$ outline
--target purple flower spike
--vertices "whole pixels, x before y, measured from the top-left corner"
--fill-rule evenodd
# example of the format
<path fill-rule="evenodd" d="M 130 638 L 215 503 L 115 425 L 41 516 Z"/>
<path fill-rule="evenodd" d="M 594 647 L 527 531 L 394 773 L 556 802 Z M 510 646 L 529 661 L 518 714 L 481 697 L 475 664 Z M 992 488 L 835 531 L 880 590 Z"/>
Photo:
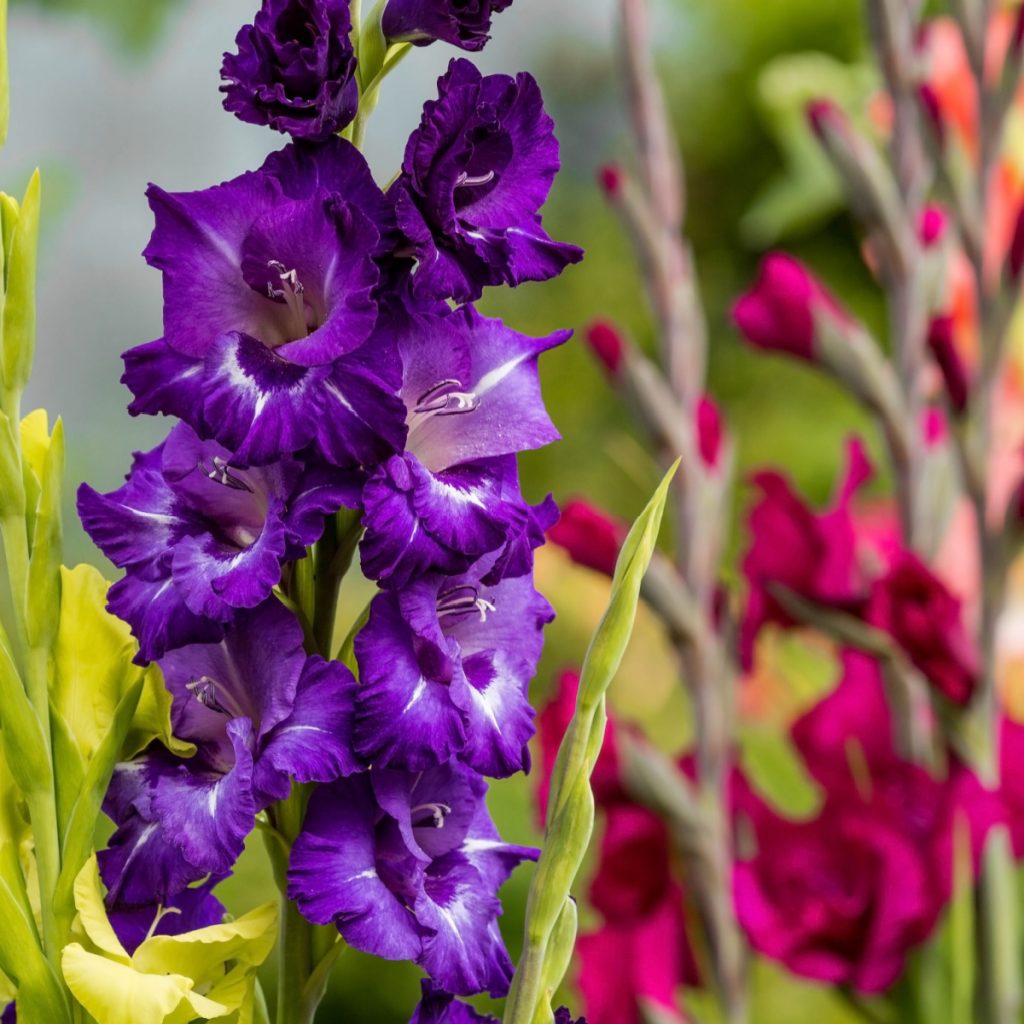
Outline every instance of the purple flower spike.
<path fill-rule="evenodd" d="M 485 587 L 479 578 L 486 566 L 480 566 L 475 574 L 453 578 L 434 575 L 418 579 L 399 592 L 383 592 L 373 599 L 368 623 L 354 641 L 362 683 L 357 696 L 356 746 L 372 763 L 418 770 L 457 757 L 475 770 L 492 777 L 503 777 L 528 767 L 527 742 L 534 732 L 533 712 L 528 702 L 528 687 L 541 652 L 543 626 L 552 620 L 555 613 L 526 576 Z"/>
<path fill-rule="evenodd" d="M 365 768 L 352 751 L 352 725 L 355 682 L 345 665 L 304 654 L 302 627 L 282 605 L 272 599 L 253 611 L 240 613 L 222 643 L 187 646 L 166 655 L 159 663 L 172 698 L 172 722 L 176 736 L 196 744 L 197 754 L 183 761 L 157 745 L 116 769 L 104 809 L 119 826 L 109 848 L 100 855 L 101 870 L 114 904 L 145 905 L 173 893 L 206 874 L 229 871 L 253 826 L 256 812 L 287 795 L 292 781 L 325 783 Z"/>
<path fill-rule="evenodd" d="M 300 138 L 322 140 L 344 128 L 353 118 L 358 105 L 358 92 L 355 76 L 356 61 L 350 37 L 352 26 L 348 3 L 331 0 L 265 0 L 252 25 L 243 26 L 236 38 L 237 54 L 225 54 L 222 68 L 224 107 L 246 122 L 268 126 Z"/>
<path fill-rule="evenodd" d="M 288 460 L 257 468 L 235 466 L 231 453 L 214 442 L 201 442 L 187 425 L 179 423 L 160 447 L 137 456 L 125 485 L 104 496 L 83 484 L 78 493 L 78 510 L 86 531 L 116 566 L 127 569 L 127 575 L 111 588 L 109 609 L 130 624 L 140 643 L 140 659 L 149 661 L 182 644 L 216 639 L 236 610 L 260 605 L 280 579 L 282 558 L 298 558 L 323 532 L 323 516 L 358 501 L 357 483 L 338 473 Z"/>
<path fill-rule="evenodd" d="M 504 11 L 513 0 L 406 0 L 389 0 L 382 17 L 382 28 L 385 36 L 392 42 L 406 41 L 418 45 L 426 45 L 436 40 L 441 40 L 468 51 L 480 51 L 488 41 L 492 15 Z"/>
<path fill-rule="evenodd" d="M 319 788 L 311 800 L 303 831 L 293 846 L 289 874 L 289 893 L 309 920 L 321 924 L 334 923 L 348 944 L 386 959 L 409 959 L 419 963 L 444 990 L 463 995 L 486 990 L 497 997 L 507 991 L 512 968 L 497 926 L 500 904 L 495 893 L 517 862 L 535 858 L 538 851 L 506 845 L 497 840 L 484 803 L 486 784 L 473 771 L 452 763 L 414 774 L 379 769 Z"/>
<path fill-rule="evenodd" d="M 578 247 L 554 241 L 543 230 L 540 213 L 559 167 L 558 146 L 536 82 L 529 74 L 483 76 L 471 62 L 457 58 L 438 82 L 439 98 L 425 105 L 421 122 L 407 144 L 401 175 L 389 193 L 394 199 L 399 227 L 418 263 L 413 274 L 413 291 L 423 298 L 454 298 L 460 302 L 477 300 L 485 286 L 552 278 L 584 255 Z"/>

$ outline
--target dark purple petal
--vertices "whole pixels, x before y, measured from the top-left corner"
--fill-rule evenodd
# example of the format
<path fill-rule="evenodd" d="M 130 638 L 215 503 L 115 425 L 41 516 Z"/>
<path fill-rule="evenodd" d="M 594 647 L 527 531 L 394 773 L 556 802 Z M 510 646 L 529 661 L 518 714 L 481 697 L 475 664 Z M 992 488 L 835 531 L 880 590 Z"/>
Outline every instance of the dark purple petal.
<path fill-rule="evenodd" d="M 391 960 L 416 960 L 421 952 L 423 930 L 408 907 L 388 887 L 379 875 L 375 837 L 378 811 L 367 776 L 361 775 L 318 788 L 312 797 L 302 831 L 293 846 L 289 867 L 288 896 L 296 901 L 305 918 L 317 924 L 335 923 L 344 939 L 357 948 Z"/>
<path fill-rule="evenodd" d="M 132 415 L 169 415 L 182 419 L 199 433 L 203 432 L 203 408 L 206 389 L 203 380 L 203 361 L 178 351 L 163 338 L 130 349 L 121 355 L 126 368 L 121 380 L 135 396 L 127 408 Z"/>
<path fill-rule="evenodd" d="M 307 659 L 298 683 L 291 714 L 271 731 L 262 744 L 255 766 L 255 787 L 262 803 L 287 797 L 292 777 L 300 783 L 317 782 L 326 783 L 364 769 L 365 765 L 358 760 L 352 748 L 353 705 L 356 682 L 350 671 L 342 663 L 313 656 Z"/>
<path fill-rule="evenodd" d="M 507 535 L 524 521 L 528 512 L 522 502 L 507 499 L 504 488 L 512 467 L 504 460 L 488 460 L 432 474 L 411 455 L 391 458 L 374 472 L 363 491 L 366 532 L 361 548 L 365 574 L 391 587 L 401 587 L 413 577 L 433 570 L 453 574 L 464 571 L 480 556 L 499 547 Z"/>
<path fill-rule="evenodd" d="M 109 590 L 107 608 L 111 613 L 129 624 L 140 646 L 136 661 L 143 664 L 161 657 L 165 652 L 189 643 L 215 642 L 224 632 L 223 625 L 198 616 L 188 608 L 181 592 L 170 577 L 168 565 L 167 577 L 151 580 L 140 574 L 131 573 L 115 583 Z"/>
<path fill-rule="evenodd" d="M 123 486 L 103 496 L 85 483 L 79 489 L 77 499 L 79 516 L 86 531 L 92 540 L 115 565 L 122 568 L 138 565 L 151 566 L 155 556 L 170 551 L 174 544 L 194 527 L 195 517 L 191 516 L 162 475 L 163 444 L 145 453 L 135 453 L 131 470 Z"/>
<path fill-rule="evenodd" d="M 508 329 L 501 321 L 483 318 L 470 307 L 465 307 L 447 317 L 419 317 L 410 319 L 409 329 L 399 337 L 405 373 L 402 395 L 409 413 L 410 430 L 406 448 L 433 472 L 459 464 L 544 446 L 560 437 L 544 407 L 540 390 L 537 361 L 540 353 L 563 343 L 572 333 L 565 330 L 541 339 L 530 338 Z"/>
<path fill-rule="evenodd" d="M 234 764 L 225 772 L 206 769 L 202 764 L 182 762 L 156 778 L 152 798 L 152 810 L 166 838 L 179 847 L 188 862 L 210 873 L 220 873 L 230 870 L 241 853 L 245 840 L 255 825 L 256 807 L 252 791 L 252 725 L 248 719 L 235 719 L 227 724 L 227 733 L 234 753 Z"/>
<path fill-rule="evenodd" d="M 118 938 L 131 955 L 143 941 L 151 935 L 175 935 L 222 923 L 226 913 L 225 907 L 212 893 L 213 887 L 223 880 L 223 876 L 213 876 L 201 885 L 184 889 L 166 902 L 137 907 L 118 905 L 108 907 L 108 916 Z"/>
<path fill-rule="evenodd" d="M 374 223 L 375 208 L 364 212 L 346 197 L 323 187 L 299 198 L 289 199 L 290 192 L 303 189 L 263 168 L 204 191 L 172 194 L 151 185 L 149 196 L 156 224 L 145 254 L 150 263 L 163 272 L 165 341 L 186 356 L 204 357 L 220 336 L 234 332 L 248 335 L 276 351 L 283 358 L 303 366 L 323 365 L 360 346 L 368 337 L 376 320 L 376 305 L 370 295 L 380 276 L 374 260 L 382 227 Z M 298 163 L 286 151 L 267 162 L 284 175 Z M 362 160 L 358 156 L 339 157 L 338 148 L 347 146 L 338 139 L 331 164 Z M 134 374 L 142 387 L 153 384 L 152 375 Z M 157 400 L 140 396 L 140 407 L 147 408 Z"/>
<path fill-rule="evenodd" d="M 382 17 L 382 27 L 385 37 L 392 41 L 406 41 L 418 45 L 426 45 L 436 40 L 444 41 L 468 51 L 479 51 L 488 42 L 492 14 L 501 12 L 510 5 L 511 0 L 472 0 L 468 3 L 457 0 L 389 0 Z"/>
<path fill-rule="evenodd" d="M 483 803 L 488 786 L 481 777 L 463 766 L 452 762 L 414 773 L 375 769 L 371 774 L 373 789 L 379 807 L 396 822 L 405 847 L 415 855 L 437 858 L 462 847 Z"/>
<path fill-rule="evenodd" d="M 447 990 L 460 995 L 467 995 L 486 990 L 496 998 L 507 992 L 513 969 L 496 924 L 502 907 L 495 893 L 487 890 L 480 875 L 461 853 L 450 853 L 432 862 L 428 869 L 423 891 L 414 908 L 417 918 L 433 932 L 424 938 L 421 964 L 434 980 Z"/>
<path fill-rule="evenodd" d="M 447 761 L 462 750 L 467 740 L 463 717 L 451 698 L 449 684 L 456 667 L 443 647 L 417 650 L 417 639 L 403 620 L 396 595 L 384 592 L 373 599 L 367 624 L 355 638 L 355 651 L 360 670 L 360 686 L 357 697 L 355 741 L 360 754 L 376 764 L 394 764 L 414 771 Z M 429 674 L 421 667 L 420 658 L 429 666 Z"/>
<path fill-rule="evenodd" d="M 499 1024 L 495 1018 L 479 1014 L 475 1009 L 463 1002 L 455 1000 L 453 996 L 436 987 L 429 979 L 422 979 L 421 984 L 422 994 L 421 1001 L 408 1024 Z"/>
<path fill-rule="evenodd" d="M 193 645 L 170 652 L 159 661 L 166 685 L 172 696 L 172 722 L 176 736 L 219 752 L 221 759 L 229 758 L 228 725 L 235 718 L 251 720 L 257 745 L 270 736 L 275 728 L 288 721 L 295 712 L 299 684 L 307 665 L 302 628 L 294 616 L 274 598 L 252 610 L 239 613 L 227 635 L 220 643 Z"/>
<path fill-rule="evenodd" d="M 544 231 L 539 214 L 559 166 L 558 147 L 535 80 L 529 74 L 484 76 L 467 60 L 453 60 L 438 84 L 438 99 L 425 104 L 421 122 L 407 144 L 402 174 L 391 190 L 399 225 L 418 261 L 413 278 L 413 290 L 427 298 L 452 297 L 459 301 L 474 301 L 487 285 L 547 279 L 583 257 L 580 248 L 551 240 Z"/>
<path fill-rule="evenodd" d="M 321 0 L 265 0 L 253 23 L 242 28 L 235 39 L 237 53 L 225 54 L 221 74 L 225 108 L 246 122 L 268 126 L 300 138 L 325 139 L 342 129 L 353 119 L 358 105 L 358 89 L 355 77 L 356 61 L 350 37 L 351 19 L 347 4 Z"/>
<path fill-rule="evenodd" d="M 361 210 L 374 224 L 381 236 L 383 247 L 385 238 L 394 232 L 394 215 L 391 205 L 377 184 L 363 154 L 348 141 L 333 137 L 320 143 L 310 143 L 299 140 L 268 156 L 262 167 L 263 171 L 277 179 L 285 195 L 292 200 L 306 199 L 323 192 L 338 195 Z M 376 255 L 381 255 L 387 250 L 382 248 Z"/>

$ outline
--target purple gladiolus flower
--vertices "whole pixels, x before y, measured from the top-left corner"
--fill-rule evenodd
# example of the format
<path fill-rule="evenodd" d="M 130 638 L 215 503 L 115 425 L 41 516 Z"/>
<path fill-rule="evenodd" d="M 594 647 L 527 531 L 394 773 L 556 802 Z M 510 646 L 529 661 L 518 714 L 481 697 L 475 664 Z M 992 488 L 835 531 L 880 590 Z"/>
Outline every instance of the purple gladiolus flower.
<path fill-rule="evenodd" d="M 0 1014 L 0 1024 L 16 1024 L 17 1020 L 16 1004 L 14 1002 L 7 1004 L 7 1005 Z"/>
<path fill-rule="evenodd" d="M 236 38 L 237 54 L 225 54 L 222 68 L 224 107 L 246 122 L 268 126 L 296 137 L 317 140 L 328 138 L 352 121 L 358 106 L 358 88 L 355 78 L 356 60 L 350 36 L 352 25 L 348 3 L 331 0 L 265 0 L 251 25 L 243 26 Z"/>
<path fill-rule="evenodd" d="M 357 696 L 356 749 L 371 762 L 418 771 L 456 757 L 480 773 L 500 778 L 529 767 L 527 743 L 534 731 L 533 711 L 528 702 L 528 687 L 542 650 L 542 628 L 555 617 L 553 610 L 526 575 L 487 586 L 480 581 L 487 568 L 486 562 L 460 578 L 431 575 L 418 578 L 400 592 L 384 591 L 373 600 L 368 623 L 354 641 L 362 683 Z"/>
<path fill-rule="evenodd" d="M 465 307 L 445 317 L 430 315 L 409 316 L 397 340 L 404 370 L 401 396 L 405 405 L 408 434 L 406 451 L 383 462 L 370 476 L 363 493 L 366 534 L 361 548 L 365 573 L 390 587 L 400 587 L 416 576 L 432 570 L 458 575 L 483 555 L 505 545 L 508 574 L 528 572 L 529 552 L 541 541 L 543 531 L 534 525 L 538 517 L 547 525 L 551 514 L 546 505 L 534 511 L 521 498 L 513 453 L 546 445 L 559 437 L 542 403 L 536 363 L 541 352 L 563 343 L 571 334 L 565 330 L 540 339 L 524 336 Z"/>
<path fill-rule="evenodd" d="M 103 496 L 84 483 L 78 492 L 79 515 L 88 534 L 113 563 L 129 572 L 110 590 L 109 609 L 130 624 L 140 644 L 140 660 L 151 660 L 182 644 L 216 640 L 237 609 L 253 608 L 267 598 L 281 577 L 281 560 L 298 558 L 322 533 L 325 515 L 358 501 L 358 483 L 337 471 L 288 459 L 263 467 L 236 466 L 232 454 L 213 441 L 201 442 L 186 424 L 178 424 L 158 448 L 138 454 L 124 486 Z"/>
<path fill-rule="evenodd" d="M 518 862 L 536 858 L 538 851 L 501 842 L 483 802 L 487 784 L 473 771 L 453 763 L 413 774 L 377 769 L 319 788 L 312 798 L 302 832 L 292 848 L 288 893 L 309 920 L 319 924 L 334 923 L 348 944 L 386 959 L 409 959 L 421 965 L 443 990 L 463 995 L 486 990 L 497 996 L 506 993 L 513 969 L 496 924 L 501 908 L 496 892 Z"/>
<path fill-rule="evenodd" d="M 439 98 L 425 105 L 421 122 L 407 143 L 402 173 L 388 195 L 394 199 L 398 225 L 417 264 L 413 273 L 413 292 L 425 298 L 454 298 L 460 302 L 476 300 L 485 286 L 551 278 L 583 257 L 579 247 L 553 241 L 543 229 L 539 210 L 546 200 L 559 165 L 558 146 L 536 82 L 529 74 L 483 76 L 469 60 L 453 60 L 438 84 Z"/>
<path fill-rule="evenodd" d="M 192 645 L 167 654 L 159 663 L 172 696 L 172 722 L 176 736 L 196 744 L 196 754 L 183 761 L 156 744 L 132 761 L 117 765 L 104 808 L 119 827 L 107 849 L 100 854 L 100 867 L 113 904 L 152 904 L 206 874 L 227 872 L 239 855 L 259 810 L 288 795 L 291 782 L 328 782 L 364 768 L 353 753 L 351 736 L 355 680 L 343 664 L 304 654 L 302 627 L 284 607 L 273 598 L 252 611 L 239 613 L 222 643 Z"/>
<path fill-rule="evenodd" d="M 334 138 L 321 146 L 294 144 L 270 156 L 260 169 L 203 192 L 171 194 L 152 186 L 148 195 L 157 222 L 145 255 L 164 275 L 164 338 L 126 352 L 124 381 L 135 395 L 131 413 L 167 413 L 187 421 L 200 436 L 218 439 L 248 463 L 263 463 L 313 444 L 329 462 L 371 464 L 400 447 L 404 437 L 401 404 L 395 395 L 401 376 L 400 363 L 384 329 L 371 338 L 379 314 L 373 292 L 381 275 L 376 261 L 392 243 L 383 240 L 392 230 L 391 212 L 362 157 L 350 144 Z"/>
<path fill-rule="evenodd" d="M 390 0 L 384 10 L 381 23 L 385 37 L 394 42 L 404 41 L 419 45 L 426 45 L 436 40 L 444 41 L 468 51 L 480 51 L 488 41 L 492 15 L 504 11 L 513 0 L 420 0 Z"/>

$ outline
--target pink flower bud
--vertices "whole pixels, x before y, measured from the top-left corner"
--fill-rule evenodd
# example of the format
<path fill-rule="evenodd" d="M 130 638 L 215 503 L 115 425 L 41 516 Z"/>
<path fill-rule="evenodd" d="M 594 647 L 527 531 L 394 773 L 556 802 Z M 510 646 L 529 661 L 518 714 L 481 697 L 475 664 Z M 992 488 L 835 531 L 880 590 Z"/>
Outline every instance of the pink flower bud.
<path fill-rule="evenodd" d="M 815 313 L 824 309 L 837 319 L 845 321 L 849 319 L 836 301 L 816 278 L 800 262 L 783 253 L 772 253 L 765 258 L 761 266 L 759 276 L 753 288 L 735 303 L 732 314 L 735 324 L 748 341 L 759 348 L 780 351 L 808 361 L 814 361 L 816 336 Z"/>
<path fill-rule="evenodd" d="M 723 425 L 720 411 L 710 397 L 704 395 L 699 399 L 695 413 L 697 442 L 701 459 L 707 468 L 712 469 L 717 467 L 721 453 L 723 437 Z"/>
<path fill-rule="evenodd" d="M 827 132 L 832 131 L 844 131 L 847 122 L 845 115 L 833 101 L 826 99 L 815 99 L 808 104 L 805 111 L 808 122 L 812 130 L 819 140 L 824 139 Z"/>
<path fill-rule="evenodd" d="M 585 332 L 585 340 L 593 353 L 612 377 L 616 376 L 620 368 L 626 343 L 622 335 L 612 322 L 604 320 L 599 320 L 591 323 Z"/>
<path fill-rule="evenodd" d="M 945 235 L 948 224 L 948 217 L 946 212 L 939 204 L 928 204 L 921 212 L 918 227 L 918 232 L 921 243 L 926 248 L 930 248 L 941 242 Z"/>
<path fill-rule="evenodd" d="M 969 384 L 967 370 L 955 344 L 953 320 L 951 316 L 945 315 L 933 319 L 929 327 L 928 346 L 941 373 L 946 392 L 953 410 L 958 414 L 962 413 L 967 406 Z"/>
<path fill-rule="evenodd" d="M 946 137 L 946 124 L 939 96 L 933 86 L 928 83 L 922 83 L 918 88 L 918 96 L 921 108 L 924 112 L 936 140 L 940 148 L 945 147 Z"/>
<path fill-rule="evenodd" d="M 621 167 L 616 164 L 605 164 L 598 170 L 598 181 L 607 198 L 614 201 L 619 198 L 624 184 L 625 176 Z"/>
<path fill-rule="evenodd" d="M 1015 283 L 1020 281 L 1022 268 L 1024 270 L 1024 204 L 1022 204 L 1017 213 L 1012 239 L 1008 256 L 1008 266 L 1011 280 Z"/>
<path fill-rule="evenodd" d="M 562 508 L 560 519 L 547 531 L 547 539 L 567 552 L 573 562 L 609 576 L 613 575 L 619 551 L 627 532 L 626 524 L 622 523 L 581 499 L 572 499 Z"/>

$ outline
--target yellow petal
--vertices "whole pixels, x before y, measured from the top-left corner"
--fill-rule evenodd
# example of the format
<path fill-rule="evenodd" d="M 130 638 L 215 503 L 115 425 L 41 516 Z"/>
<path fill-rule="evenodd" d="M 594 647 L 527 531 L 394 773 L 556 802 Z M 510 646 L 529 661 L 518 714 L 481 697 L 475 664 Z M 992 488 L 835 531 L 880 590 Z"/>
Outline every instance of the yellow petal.
<path fill-rule="evenodd" d="M 174 971 L 195 979 L 197 984 L 222 978 L 224 962 L 231 960 L 254 966 L 263 962 L 269 954 L 276 940 L 277 902 L 268 902 L 236 920 L 178 935 L 150 937 L 139 946 L 132 959 L 138 969 L 144 971 Z"/>
<path fill-rule="evenodd" d="M 79 943 L 71 943 L 62 952 L 62 965 L 64 976 L 73 995 L 94 1018 L 104 1024 L 163 1024 L 168 1021 L 186 1022 L 196 1016 L 188 1000 L 194 983 L 189 979 L 178 975 L 149 975 L 137 973 L 131 966 L 86 951 Z M 185 1008 L 185 1017 L 175 1012 Z"/>
<path fill-rule="evenodd" d="M 109 921 L 104 903 L 96 856 L 92 855 L 76 877 L 74 885 L 75 904 L 78 911 L 80 923 L 90 941 L 103 953 L 122 964 L 127 965 L 131 964 L 131 959 L 118 939 Z"/>

